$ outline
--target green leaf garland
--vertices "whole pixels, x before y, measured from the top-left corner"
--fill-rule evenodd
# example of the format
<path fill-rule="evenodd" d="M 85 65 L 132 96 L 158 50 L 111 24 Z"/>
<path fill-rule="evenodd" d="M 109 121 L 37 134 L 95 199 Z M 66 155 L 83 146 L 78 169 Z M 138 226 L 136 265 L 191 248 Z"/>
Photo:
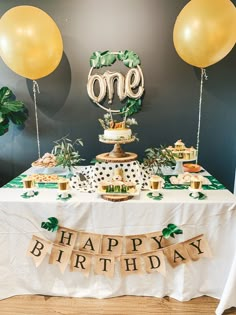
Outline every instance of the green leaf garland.
<path fill-rule="evenodd" d="M 141 64 L 140 60 L 138 55 L 132 51 L 127 50 L 123 51 L 119 51 L 118 53 L 111 52 L 107 50 L 107 51 L 102 52 L 98 51 L 94 52 L 90 58 L 90 66 L 97 69 L 101 68 L 105 66 L 110 66 L 116 62 L 116 60 L 119 60 L 123 62 L 125 66 L 129 67 L 130 68 L 136 67 Z M 126 115 L 127 117 L 132 115 L 140 111 L 142 106 L 142 102 L 141 99 L 134 99 L 128 98 L 126 104 L 122 107 L 120 111 L 121 115 Z"/>

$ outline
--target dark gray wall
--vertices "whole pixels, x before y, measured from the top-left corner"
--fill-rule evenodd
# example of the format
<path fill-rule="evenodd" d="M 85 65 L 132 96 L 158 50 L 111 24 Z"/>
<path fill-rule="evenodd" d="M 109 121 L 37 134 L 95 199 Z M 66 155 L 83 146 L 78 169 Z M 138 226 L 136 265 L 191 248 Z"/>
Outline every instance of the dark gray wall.
<path fill-rule="evenodd" d="M 41 153 L 51 151 L 53 141 L 69 133 L 71 138 L 82 137 L 85 146 L 81 150 L 81 154 L 86 160 L 86 164 L 99 153 L 108 151 L 110 146 L 99 143 L 98 134 L 102 132 L 97 119 L 104 113 L 90 101 L 87 95 L 86 86 L 89 69 L 89 59 L 92 52 L 106 50 L 115 51 L 128 49 L 134 51 L 140 56 L 145 79 L 145 95 L 143 101 L 143 110 L 135 116 L 139 123 L 135 130 L 141 141 L 124 146 L 127 150 L 137 152 L 141 158 L 146 147 L 172 144 L 181 137 L 187 145 L 196 145 L 200 80 L 200 70 L 185 63 L 177 54 L 174 48 L 172 36 L 176 17 L 188 1 L 184 0 L 121 0 L 117 1 L 109 0 L 36 0 L 26 1 L 0 0 L 0 14 L 17 5 L 31 5 L 39 7 L 50 15 L 58 25 L 64 41 L 64 51 L 63 58 L 58 68 L 49 76 L 39 80 L 40 94 L 37 99 L 38 107 Z M 213 66 L 207 68 L 208 80 L 204 82 L 200 144 L 199 163 L 205 167 L 232 191 L 236 160 L 235 120 L 236 114 L 236 90 L 235 86 L 236 56 L 235 46 L 228 56 Z M 0 171 L 1 185 L 28 168 L 37 157 L 36 133 L 32 92 L 32 82 L 15 74 L 0 59 L 0 86 L 9 86 L 17 97 L 25 102 L 30 114 L 23 130 L 12 125 L 9 132 L 0 138 Z"/>

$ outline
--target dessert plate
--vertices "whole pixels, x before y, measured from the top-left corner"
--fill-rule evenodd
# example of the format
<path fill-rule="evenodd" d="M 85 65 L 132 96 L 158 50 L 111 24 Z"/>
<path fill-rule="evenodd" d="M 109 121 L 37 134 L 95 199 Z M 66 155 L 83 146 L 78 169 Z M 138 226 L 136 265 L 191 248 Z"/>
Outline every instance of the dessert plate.
<path fill-rule="evenodd" d="M 182 175 L 184 174 L 181 174 L 177 176 L 171 176 L 169 180 L 172 185 L 190 185 L 190 175 L 189 177 L 185 176 Z M 203 176 L 201 176 L 203 186 L 204 185 L 211 185 L 211 183 L 209 179 Z"/>
<path fill-rule="evenodd" d="M 200 172 L 202 169 L 202 167 L 200 165 L 192 163 L 184 163 L 183 166 L 185 172 L 194 173 Z"/>

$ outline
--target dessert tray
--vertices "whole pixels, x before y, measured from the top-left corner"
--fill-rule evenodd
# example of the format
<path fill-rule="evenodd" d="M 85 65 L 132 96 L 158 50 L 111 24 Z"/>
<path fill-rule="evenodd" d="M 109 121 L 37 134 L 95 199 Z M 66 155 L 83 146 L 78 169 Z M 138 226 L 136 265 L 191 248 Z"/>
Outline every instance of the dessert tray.
<path fill-rule="evenodd" d="M 129 192 L 105 192 L 99 188 L 98 188 L 96 192 L 97 192 L 98 195 L 107 196 L 138 196 L 140 194 L 141 188 L 137 186 L 136 187 L 135 191 Z"/>
<path fill-rule="evenodd" d="M 32 179 L 37 183 L 56 183 L 63 177 L 60 177 L 56 174 L 32 174 L 28 176 L 28 177 Z"/>
<path fill-rule="evenodd" d="M 182 174 L 177 175 L 179 176 L 171 176 L 169 180 L 172 185 L 190 185 L 190 181 L 192 176 L 192 174 L 186 173 Z M 195 175 L 195 177 L 197 176 L 202 182 L 203 185 L 211 185 L 211 183 L 209 179 L 201 175 Z"/>

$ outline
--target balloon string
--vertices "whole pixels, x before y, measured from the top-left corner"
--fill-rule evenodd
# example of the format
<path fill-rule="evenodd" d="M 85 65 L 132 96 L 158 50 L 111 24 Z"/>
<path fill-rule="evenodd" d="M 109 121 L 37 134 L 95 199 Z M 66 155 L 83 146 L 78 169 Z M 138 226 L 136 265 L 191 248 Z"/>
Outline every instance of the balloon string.
<path fill-rule="evenodd" d="M 200 90 L 199 103 L 198 120 L 197 138 L 197 143 L 196 148 L 197 152 L 196 165 L 198 162 L 199 149 L 200 139 L 200 135 L 201 123 L 202 105 L 203 86 L 204 79 L 207 80 L 208 78 L 207 73 L 206 75 L 206 70 L 203 68 L 201 68 L 201 77 Z"/>
<path fill-rule="evenodd" d="M 39 89 L 39 85 L 38 85 L 37 81 L 33 80 L 33 90 L 34 100 L 35 116 L 36 128 L 37 140 L 38 154 L 38 158 L 40 158 L 41 157 L 40 148 L 39 130 L 38 117 L 37 108 L 36 93 L 40 93 Z"/>

